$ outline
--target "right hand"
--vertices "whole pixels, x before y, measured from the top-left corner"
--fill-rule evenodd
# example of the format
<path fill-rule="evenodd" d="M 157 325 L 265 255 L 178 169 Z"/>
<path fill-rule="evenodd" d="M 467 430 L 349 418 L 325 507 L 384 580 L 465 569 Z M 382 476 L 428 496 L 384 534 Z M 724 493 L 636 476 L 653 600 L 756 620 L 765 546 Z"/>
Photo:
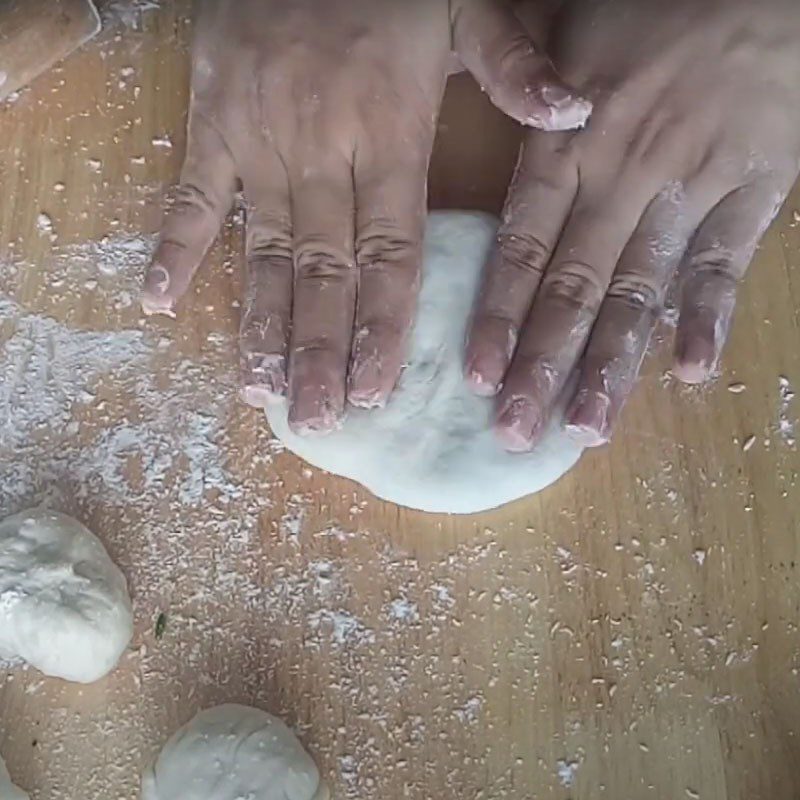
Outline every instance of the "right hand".
<path fill-rule="evenodd" d="M 214 240 L 240 182 L 247 200 L 247 285 L 241 325 L 242 396 L 252 405 L 262 406 L 271 398 L 289 395 L 289 422 L 297 433 L 327 432 L 339 425 L 347 401 L 362 408 L 384 405 L 398 378 L 415 309 L 426 208 L 426 177 L 452 45 L 495 102 L 523 124 L 554 130 L 582 125 L 591 109 L 560 81 L 547 61 L 536 53 L 522 26 L 501 0 L 292 0 L 207 0 L 201 3 L 193 52 L 192 92 L 187 153 L 177 197 L 166 218 L 141 301 L 145 312 L 171 314 Z"/>
<path fill-rule="evenodd" d="M 527 134 L 469 336 L 466 358 L 466 376 L 478 394 L 497 397 L 497 434 L 509 450 L 526 452 L 538 443 L 566 388 L 575 381 L 566 414 L 567 432 L 587 446 L 606 443 L 633 388 L 671 282 L 680 277 L 680 304 L 673 374 L 693 384 L 715 375 L 731 323 L 737 290 L 761 238 L 779 210 L 800 171 L 800 9 L 796 0 L 566 0 L 554 27 L 552 43 L 557 67 L 576 85 L 590 88 L 596 105 L 586 131 L 545 136 L 533 130 Z"/>

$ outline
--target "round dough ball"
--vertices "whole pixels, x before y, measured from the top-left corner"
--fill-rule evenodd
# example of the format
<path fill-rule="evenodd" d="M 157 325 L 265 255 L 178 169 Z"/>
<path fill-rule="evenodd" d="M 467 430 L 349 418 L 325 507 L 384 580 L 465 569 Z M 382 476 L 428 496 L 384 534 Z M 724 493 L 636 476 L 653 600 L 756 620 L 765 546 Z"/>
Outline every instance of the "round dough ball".
<path fill-rule="evenodd" d="M 0 756 L 0 800 L 30 800 L 28 795 L 12 783 L 11 779 L 3 759 Z"/>
<path fill-rule="evenodd" d="M 142 780 L 141 800 L 286 800 L 328 800 L 328 788 L 321 782 L 317 767 L 290 729 L 280 719 L 260 710 L 240 705 L 228 704 L 200 712 L 169 739 L 154 764 L 145 771 Z"/>
<path fill-rule="evenodd" d="M 124 576 L 108 555 L 100 541 L 81 523 L 66 515 L 36 508 L 0 521 L 0 655 L 9 658 L 21 658 L 47 675 L 83 683 L 97 681 L 112 670 L 130 641 L 133 630 L 131 605 Z"/>
<path fill-rule="evenodd" d="M 541 490 L 559 478 L 577 462 L 583 449 L 563 432 L 559 413 L 536 450 L 528 454 L 510 454 L 499 445 L 491 428 L 495 400 L 474 395 L 462 377 L 465 338 L 480 278 L 499 224 L 495 217 L 475 212 L 433 212 L 429 217 L 424 251 L 423 276 L 416 323 L 411 335 L 408 363 L 385 410 L 350 409 L 341 429 L 324 437 L 301 437 L 290 431 L 286 401 L 269 404 L 265 412 L 273 432 L 291 450 L 314 465 L 359 482 L 380 498 L 428 512 L 473 513 L 499 506 Z"/>

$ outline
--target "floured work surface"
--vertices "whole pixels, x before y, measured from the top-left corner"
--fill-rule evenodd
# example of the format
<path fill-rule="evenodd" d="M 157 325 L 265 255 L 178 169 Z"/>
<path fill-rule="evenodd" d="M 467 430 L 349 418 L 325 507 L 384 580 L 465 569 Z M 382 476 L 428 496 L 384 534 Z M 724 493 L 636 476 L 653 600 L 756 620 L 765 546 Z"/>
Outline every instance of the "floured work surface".
<path fill-rule="evenodd" d="M 800 232 L 791 215 L 800 205 L 798 193 L 764 246 L 742 300 L 725 373 L 713 387 L 701 392 L 681 389 L 665 376 L 666 358 L 653 360 L 612 447 L 590 454 L 556 486 L 531 499 L 479 518 L 455 519 L 405 512 L 307 467 L 270 441 L 260 413 L 241 407 L 235 395 L 239 228 L 231 226 L 176 321 L 141 321 L 134 299 L 151 241 L 137 232 L 155 230 L 162 187 L 178 175 L 187 87 L 185 5 L 118 17 L 122 39 L 107 35 L 62 70 L 31 87 L 1 118 L 6 143 L 0 156 L 3 191 L 0 282 L 0 513 L 12 513 L 45 498 L 106 536 L 105 546 L 129 579 L 136 617 L 133 648 L 105 682 L 81 689 L 13 668 L 0 678 L 0 749 L 16 782 L 36 800 L 136 800 L 139 772 L 173 731 L 201 707 L 229 701 L 261 706 L 293 723 L 338 797 L 608 798 L 612 797 L 791 798 L 800 792 L 793 756 L 798 743 L 800 638 L 796 623 L 800 598 L 795 388 L 800 386 L 800 354 L 796 353 Z M 451 196 L 452 178 L 470 172 L 439 158 L 432 193 L 463 207 L 481 207 L 470 178 L 463 198 Z M 447 103 L 445 140 L 452 142 L 466 85 L 458 80 Z"/>

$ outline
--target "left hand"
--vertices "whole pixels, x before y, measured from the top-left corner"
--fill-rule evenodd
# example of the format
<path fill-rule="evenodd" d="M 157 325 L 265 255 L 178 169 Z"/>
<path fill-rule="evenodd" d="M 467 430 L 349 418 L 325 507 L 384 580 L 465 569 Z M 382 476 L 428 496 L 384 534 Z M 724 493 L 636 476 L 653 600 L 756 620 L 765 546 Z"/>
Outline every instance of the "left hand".
<path fill-rule="evenodd" d="M 348 404 L 365 407 L 384 405 L 400 373 L 416 304 L 426 204 L 426 176 L 452 46 L 501 109 L 525 124 L 560 131 L 583 123 L 591 108 L 562 83 L 503 0 L 202 0 L 197 7 L 187 154 L 176 199 L 165 219 L 141 300 L 146 313 L 172 314 L 213 242 L 241 184 L 247 201 L 247 283 L 241 332 L 242 391 L 246 401 L 259 407 L 275 397 L 288 397 L 290 422 L 297 433 L 324 434 L 338 427 Z"/>
<path fill-rule="evenodd" d="M 548 135 L 528 133 L 469 336 L 466 358 L 466 376 L 477 393 L 498 396 L 496 432 L 510 451 L 527 451 L 535 445 L 572 373 L 578 371 L 577 386 L 567 410 L 567 431 L 588 446 L 605 443 L 634 384 L 671 281 L 678 271 L 683 279 L 673 374 L 687 383 L 702 382 L 714 374 L 731 324 L 736 290 L 762 237 L 782 205 L 800 170 L 800 18 L 796 0 L 762 0 L 756 9 L 750 0 L 565 0 L 551 49 L 559 73 L 594 100 L 594 112 L 585 132 Z"/>

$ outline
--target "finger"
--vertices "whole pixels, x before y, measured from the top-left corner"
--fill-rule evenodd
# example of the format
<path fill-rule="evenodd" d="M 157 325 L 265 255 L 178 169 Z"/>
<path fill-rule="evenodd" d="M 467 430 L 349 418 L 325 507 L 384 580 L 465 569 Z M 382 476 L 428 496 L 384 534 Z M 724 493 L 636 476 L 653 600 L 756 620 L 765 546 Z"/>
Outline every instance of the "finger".
<path fill-rule="evenodd" d="M 269 154 L 245 183 L 245 193 L 250 203 L 247 221 L 247 251 L 246 284 L 240 332 L 242 398 L 253 407 L 262 408 L 275 399 L 286 395 L 288 346 L 290 333 L 293 283 L 292 235 L 289 207 L 288 182 L 282 164 L 274 154 Z"/>
<path fill-rule="evenodd" d="M 388 165 L 356 164 L 356 259 L 359 271 L 357 312 L 349 375 L 348 400 L 355 406 L 370 408 L 383 406 L 394 388 L 400 373 L 415 312 L 420 280 L 421 250 L 426 214 L 426 180 L 430 142 L 415 148 L 412 158 L 396 158 L 396 151 L 390 155 L 394 162 Z"/>
<path fill-rule="evenodd" d="M 186 157 L 174 201 L 165 218 L 155 253 L 147 274 L 142 299 L 142 309 L 147 314 L 162 314 L 173 316 L 175 304 L 188 288 L 192 278 L 212 245 L 232 204 L 236 185 L 236 167 L 232 156 L 225 142 L 216 129 L 203 115 L 194 112 L 190 114 Z"/>
<path fill-rule="evenodd" d="M 462 62 L 501 110 L 521 123 L 547 131 L 577 129 L 585 125 L 592 111 L 592 104 L 559 77 L 548 58 L 537 52 L 534 43 L 506 0 L 462 0 L 453 4 L 453 45 Z"/>
<path fill-rule="evenodd" d="M 680 183 L 668 187 L 653 200 L 623 252 L 602 305 L 588 344 L 575 394 L 566 414 L 566 429 L 571 437 L 587 447 L 600 446 L 609 440 L 613 426 L 634 386 L 652 335 L 662 310 L 667 289 L 684 255 L 698 218 Z"/>
<path fill-rule="evenodd" d="M 622 192 L 616 197 L 604 198 L 604 203 L 578 201 L 538 292 L 513 362 L 498 400 L 497 434 L 508 450 L 525 453 L 535 446 L 572 371 L 582 353 L 617 263 L 640 218 L 645 203 L 639 203 L 631 192 Z"/>
<path fill-rule="evenodd" d="M 332 164 L 310 166 L 305 160 L 303 172 L 291 176 L 295 282 L 289 372 L 289 422 L 297 434 L 327 433 L 339 426 L 344 413 L 346 375 L 351 345 L 356 293 L 356 271 L 354 249 L 354 192 L 352 170 L 349 164 L 337 160 Z"/>
<path fill-rule="evenodd" d="M 529 312 L 532 300 L 547 267 L 573 203 L 578 184 L 578 170 L 568 151 L 568 137 L 563 135 L 531 133 L 524 144 L 503 213 L 503 221 L 485 273 L 467 340 L 465 375 L 472 389 L 479 395 L 492 396 L 498 392 L 515 351 L 521 327 Z"/>
<path fill-rule="evenodd" d="M 753 258 L 759 242 L 778 212 L 787 193 L 767 179 L 757 183 L 740 188 L 727 196 L 708 215 L 698 231 L 687 256 L 681 290 L 680 316 L 676 342 L 674 374 L 685 383 L 701 383 L 715 374 L 724 345 L 727 339 L 734 311 L 737 286 Z"/>

